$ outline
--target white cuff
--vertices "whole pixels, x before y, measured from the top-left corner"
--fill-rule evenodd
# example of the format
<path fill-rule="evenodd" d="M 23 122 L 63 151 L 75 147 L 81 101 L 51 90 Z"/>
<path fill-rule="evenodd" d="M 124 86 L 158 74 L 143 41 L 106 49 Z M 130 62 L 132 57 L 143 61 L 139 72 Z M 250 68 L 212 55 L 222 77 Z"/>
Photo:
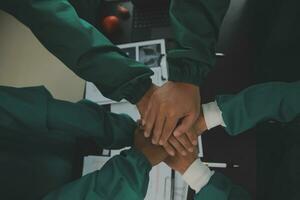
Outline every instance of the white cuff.
<path fill-rule="evenodd" d="M 184 181 L 197 193 L 208 183 L 211 177 L 214 173 L 214 172 L 209 169 L 208 166 L 201 162 L 202 161 L 198 158 L 199 159 L 195 160 L 185 172 L 182 177 L 183 177 Z"/>
<path fill-rule="evenodd" d="M 204 117 L 206 124 L 208 130 L 209 130 L 220 125 L 221 125 L 224 127 L 226 126 L 223 119 L 221 110 L 220 110 L 219 106 L 218 106 L 216 101 L 212 102 L 206 104 L 203 104 L 202 106 Z"/>

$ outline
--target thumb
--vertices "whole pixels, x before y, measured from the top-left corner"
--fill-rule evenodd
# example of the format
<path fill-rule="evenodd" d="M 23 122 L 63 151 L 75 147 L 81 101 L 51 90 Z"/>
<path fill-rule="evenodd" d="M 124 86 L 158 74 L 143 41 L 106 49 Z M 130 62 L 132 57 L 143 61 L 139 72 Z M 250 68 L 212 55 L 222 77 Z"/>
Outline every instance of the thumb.
<path fill-rule="evenodd" d="M 178 137 L 189 131 L 190 129 L 193 125 L 196 119 L 195 118 L 193 115 L 189 115 L 189 116 L 184 117 L 181 122 L 179 126 L 178 125 L 174 131 L 174 136 L 177 137 Z"/>

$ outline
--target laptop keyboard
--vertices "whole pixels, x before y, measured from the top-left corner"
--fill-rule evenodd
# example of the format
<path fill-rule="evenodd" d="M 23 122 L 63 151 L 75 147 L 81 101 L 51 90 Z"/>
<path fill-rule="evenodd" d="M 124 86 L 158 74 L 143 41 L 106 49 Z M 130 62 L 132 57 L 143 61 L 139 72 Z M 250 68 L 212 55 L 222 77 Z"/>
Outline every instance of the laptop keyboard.
<path fill-rule="evenodd" d="M 168 10 L 167 8 L 160 9 L 156 8 L 150 9 L 142 9 L 134 8 L 133 13 L 133 27 L 137 29 L 145 28 L 162 27 L 166 27 L 170 25 L 170 22 Z"/>

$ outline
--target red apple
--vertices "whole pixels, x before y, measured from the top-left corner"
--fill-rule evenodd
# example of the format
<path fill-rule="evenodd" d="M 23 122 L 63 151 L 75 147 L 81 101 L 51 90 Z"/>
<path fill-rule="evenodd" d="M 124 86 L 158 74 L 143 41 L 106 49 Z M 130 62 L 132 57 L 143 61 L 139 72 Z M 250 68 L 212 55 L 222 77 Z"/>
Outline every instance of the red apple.
<path fill-rule="evenodd" d="M 116 32 L 120 27 L 120 21 L 118 17 L 114 16 L 108 16 L 104 18 L 102 22 L 102 27 L 105 32 L 109 34 L 112 34 Z"/>

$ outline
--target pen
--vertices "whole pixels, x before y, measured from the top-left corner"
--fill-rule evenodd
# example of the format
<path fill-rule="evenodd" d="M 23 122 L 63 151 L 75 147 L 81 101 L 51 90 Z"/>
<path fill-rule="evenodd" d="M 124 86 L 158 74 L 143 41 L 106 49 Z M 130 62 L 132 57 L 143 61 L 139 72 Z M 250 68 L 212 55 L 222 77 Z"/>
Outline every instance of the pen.
<path fill-rule="evenodd" d="M 229 165 L 226 163 L 220 163 L 206 162 L 202 162 L 209 167 L 216 168 L 228 168 L 226 167 L 231 168 L 237 168 L 240 166 L 235 164 Z"/>
<path fill-rule="evenodd" d="M 225 54 L 223 53 L 216 53 L 215 55 L 218 57 L 225 57 Z"/>

